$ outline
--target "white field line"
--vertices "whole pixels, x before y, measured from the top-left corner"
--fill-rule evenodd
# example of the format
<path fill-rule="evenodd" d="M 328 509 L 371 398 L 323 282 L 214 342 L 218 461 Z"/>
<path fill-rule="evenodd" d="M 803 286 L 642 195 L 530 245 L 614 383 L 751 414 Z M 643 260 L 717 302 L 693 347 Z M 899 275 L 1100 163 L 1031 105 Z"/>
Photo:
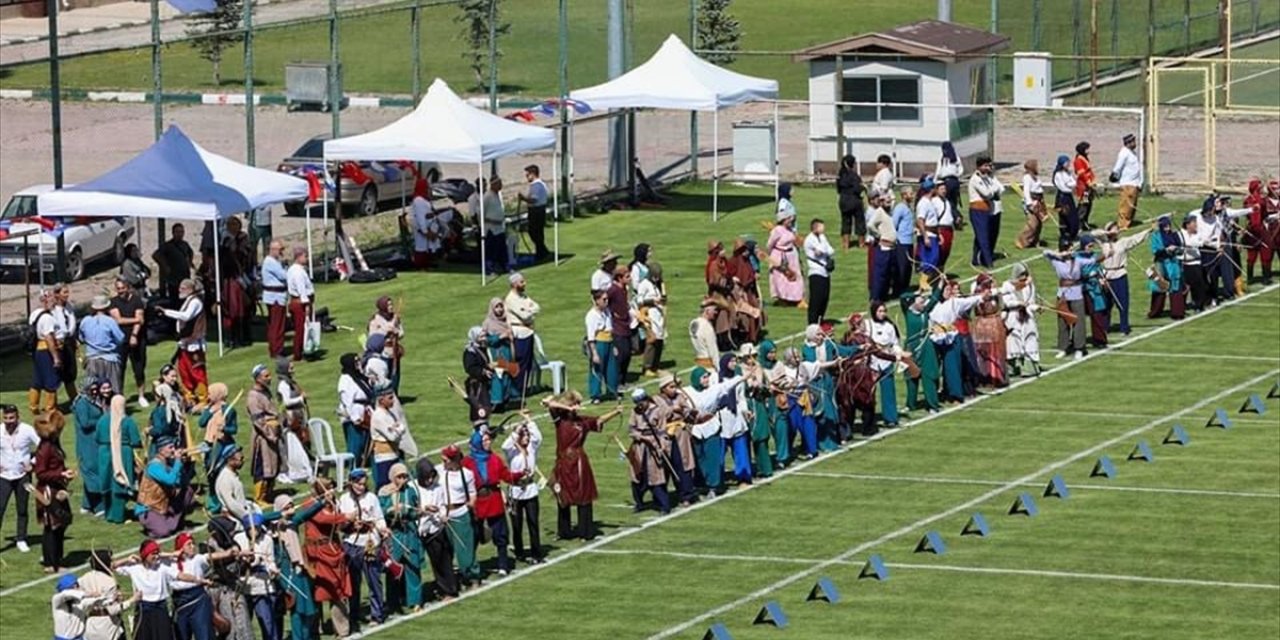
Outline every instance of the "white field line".
<path fill-rule="evenodd" d="M 1280 357 L 1232 355 L 1193 353 L 1152 352 L 1140 351 L 1127 351 L 1123 350 L 1115 352 L 1115 355 L 1131 357 L 1141 357 L 1166 359 L 1191 359 L 1211 361 L 1216 360 L 1242 361 L 1276 363 L 1280 363 Z"/>
<path fill-rule="evenodd" d="M 1235 84 L 1243 82 L 1278 71 L 1280 68 L 1274 67 L 1238 78 L 1234 78 L 1228 83 L 1224 82 L 1214 87 L 1215 90 L 1224 88 L 1229 84 Z M 1185 99 L 1204 94 L 1205 90 L 1202 88 L 1176 97 L 1162 104 L 1176 104 Z"/>
<path fill-rule="evenodd" d="M 639 532 L 683 516 L 715 503 L 770 484 L 793 473 L 807 468 L 821 461 L 888 437 L 933 420 L 970 407 L 990 398 L 1106 355 L 1110 350 L 1094 352 L 1082 359 L 1068 361 L 1036 378 L 1023 379 L 991 395 L 982 396 L 971 402 L 949 407 L 939 412 L 903 424 L 903 429 L 882 431 L 869 439 L 858 441 L 829 455 L 798 463 L 767 478 L 758 479 L 752 484 L 714 499 L 700 501 L 690 506 L 599 538 L 588 544 L 566 552 L 514 574 L 491 581 L 463 593 L 449 602 L 437 602 L 426 606 L 417 612 L 393 619 L 351 638 L 368 636 L 418 618 L 456 602 L 464 601 L 512 581 L 531 575 Z M 1280 285 L 1273 285 L 1232 300 L 1179 322 L 1160 326 L 1145 333 L 1132 336 L 1117 344 L 1118 347 L 1134 343 L 1208 316 L 1260 295 L 1280 289 Z M 1012 267 L 1011 263 L 997 271 Z M 1278 372 L 1274 371 L 1267 375 L 1273 376 Z"/>
<path fill-rule="evenodd" d="M 1129 419 L 1148 419 L 1159 416 L 1156 414 L 1100 412 L 1078 411 L 1074 410 L 1066 411 L 1059 411 L 1040 409 L 1008 408 L 993 407 L 978 407 L 974 410 L 981 412 L 1004 413 L 1038 415 L 1076 416 L 1106 418 Z"/>
<path fill-rule="evenodd" d="M 887 563 L 887 567 L 894 569 L 939 571 L 1007 575 L 1150 583 L 1185 586 L 1280 590 L 1280 585 L 1261 583 L 1250 583 L 1110 574 L 1071 572 L 1051 570 L 1042 570 L 901 563 Z M 813 565 L 822 564 L 824 560 L 770 556 L 715 554 L 704 554 L 664 551 L 642 550 L 596 550 L 595 554 L 654 556 L 707 561 Z M 833 564 L 860 566 L 864 561 L 845 560 Z"/>
<path fill-rule="evenodd" d="M 1260 308 L 1265 308 L 1275 310 L 1280 308 L 1280 303 L 1274 302 L 1251 301 L 1251 302 L 1242 303 L 1239 305 L 1243 307 Z"/>
<path fill-rule="evenodd" d="M 1274 369 L 1267 373 L 1253 378 L 1192 405 L 1054 462 L 1019 478 L 1002 484 L 972 499 L 913 522 L 879 537 L 857 545 L 842 553 L 809 568 L 792 574 L 739 598 L 708 610 L 690 619 L 650 636 L 650 640 L 667 638 L 683 632 L 707 620 L 712 619 L 821 571 L 825 568 L 851 559 L 867 550 L 909 534 L 932 523 L 966 511 L 1036 479 L 1079 461 L 1143 433 L 1168 420 L 1175 419 L 1199 410 L 1223 397 L 1233 394 L 1275 376 L 1280 369 Z M 1064 370 L 1074 364 L 1087 361 L 1087 358 L 1069 363 L 1054 371 Z M 1145 335 L 1155 335 L 1162 327 Z"/>
<path fill-rule="evenodd" d="M 1161 584 L 1168 585 L 1271 590 L 1280 590 L 1280 585 L 1263 583 L 1251 583 L 1171 578 L 1165 578 L 1142 576 L 1038 570 L 917 564 L 888 563 L 888 567 L 897 569 L 943 571 L 973 573 L 1096 580 Z"/>
<path fill-rule="evenodd" d="M 1280 500 L 1280 493 L 1250 492 L 1219 490 L 1152 487 L 1142 487 L 1089 483 L 1068 483 L 1068 489 L 1097 490 L 1162 494 L 1266 499 L 1273 500 Z M 889 482 L 960 485 L 1003 486 L 1004 482 L 992 480 L 938 477 L 895 476 L 889 475 L 816 472 L 798 472 L 797 476 Z M 1044 487 L 1044 483 L 1026 482 L 1019 486 L 1039 488 Z"/>

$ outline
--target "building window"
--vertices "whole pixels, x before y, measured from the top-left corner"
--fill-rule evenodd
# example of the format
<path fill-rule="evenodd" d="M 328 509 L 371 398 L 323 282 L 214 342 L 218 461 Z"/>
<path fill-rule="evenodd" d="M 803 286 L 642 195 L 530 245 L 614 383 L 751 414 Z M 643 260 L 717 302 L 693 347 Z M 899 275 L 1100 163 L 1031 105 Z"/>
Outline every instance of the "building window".
<path fill-rule="evenodd" d="M 892 103 L 896 105 L 913 104 L 920 105 L 920 76 L 845 76 L 842 85 L 842 102 L 865 103 Z M 919 107 L 903 106 L 863 106 L 843 106 L 844 121 L 849 122 L 874 123 L 879 122 L 915 122 L 920 120 L 920 111 Z"/>

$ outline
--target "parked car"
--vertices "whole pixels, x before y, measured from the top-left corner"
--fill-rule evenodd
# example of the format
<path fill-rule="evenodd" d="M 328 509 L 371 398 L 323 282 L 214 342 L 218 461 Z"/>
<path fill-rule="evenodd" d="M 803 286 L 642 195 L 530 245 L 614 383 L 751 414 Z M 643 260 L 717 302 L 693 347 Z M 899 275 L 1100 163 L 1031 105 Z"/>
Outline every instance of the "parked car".
<path fill-rule="evenodd" d="M 402 169 L 399 163 L 362 161 L 354 163 L 368 179 L 363 184 L 351 179 L 343 179 L 341 198 L 345 210 L 360 215 L 372 215 L 385 206 L 397 205 L 412 199 L 415 179 L 412 172 Z M 277 170 L 304 178 L 310 173 L 323 180 L 323 144 L 331 136 L 321 135 L 309 139 L 290 156 L 279 163 Z M 421 163 L 420 173 L 434 186 L 441 178 L 440 166 L 435 163 Z M 286 214 L 295 216 L 304 215 L 306 207 L 321 202 L 317 201 L 285 203 Z M 336 179 L 339 165 L 331 160 L 329 168 L 332 178 Z M 433 186 L 433 193 L 437 198 L 448 196 Z M 323 197 L 332 201 L 331 193 L 326 189 Z"/>
<path fill-rule="evenodd" d="M 0 271 L 6 275 L 20 273 L 29 265 L 34 269 L 50 274 L 55 273 L 58 261 L 57 236 L 51 230 L 58 225 L 62 225 L 66 261 L 65 265 L 67 278 L 72 281 L 84 278 L 87 264 L 103 259 L 109 260 L 112 265 L 123 263 L 126 246 L 136 233 L 132 220 L 124 218 L 90 217 L 40 217 L 37 205 L 37 197 L 54 189 L 53 185 L 38 185 L 20 190 L 11 197 L 0 216 Z M 29 233 L 38 229 L 38 235 Z"/>

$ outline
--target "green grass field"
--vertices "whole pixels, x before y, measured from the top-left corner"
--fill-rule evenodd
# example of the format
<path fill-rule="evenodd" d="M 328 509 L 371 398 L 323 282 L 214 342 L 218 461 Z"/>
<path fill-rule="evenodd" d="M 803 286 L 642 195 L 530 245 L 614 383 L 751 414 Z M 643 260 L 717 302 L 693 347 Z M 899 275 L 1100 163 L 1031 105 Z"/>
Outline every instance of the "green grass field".
<path fill-rule="evenodd" d="M 489 632 L 534 638 L 699 637 L 712 622 L 725 622 L 735 638 L 778 638 L 778 631 L 749 624 L 765 600 L 777 600 L 790 616 L 789 636 L 802 638 L 1077 637 L 1088 632 L 1134 638 L 1274 638 L 1280 630 L 1280 401 L 1266 400 L 1267 415 L 1241 418 L 1231 431 L 1200 428 L 1215 407 L 1234 412 L 1248 393 L 1266 393 L 1280 374 L 1280 290 L 1256 288 L 1247 299 L 1173 326 L 1137 315 L 1132 338 L 1077 364 L 1052 359 L 1053 318 L 1039 320 L 1048 375 L 930 418 L 918 415 L 911 427 L 789 469 L 770 480 L 663 518 L 631 513 L 625 466 L 601 436 L 588 443 L 602 493 L 595 516 L 605 535 L 587 547 L 553 540 L 551 499 L 543 502 L 544 544 L 550 545 L 552 562 L 491 582 L 453 603 L 382 627 L 372 635 L 389 638 L 474 637 L 479 619 Z M 691 362 L 690 346 L 678 328 L 697 311 L 705 240 L 747 233 L 763 238 L 760 221 L 771 217 L 768 189 L 725 188 L 720 204 L 733 212 L 712 225 L 706 186 L 683 187 L 668 211 L 593 215 L 562 226 L 562 250 L 575 255 L 567 263 L 529 269 L 530 292 L 545 308 L 539 324 L 549 355 L 568 362 L 572 387 L 582 387 L 584 366 L 577 347 L 592 257 L 607 245 L 625 253 L 634 242 L 650 241 L 669 275 L 674 328 L 668 356 L 681 371 Z M 433 449 L 468 434 L 465 407 L 446 388 L 444 375 L 461 376 L 459 353 L 467 327 L 480 321 L 488 298 L 503 293 L 504 282 L 481 289 L 473 273 L 403 273 L 387 284 L 321 286 L 318 296 L 342 324 L 361 326 L 378 294 L 405 295 L 408 353 L 403 393 L 412 430 L 423 449 Z M 37 553 L 22 556 L 9 546 L 0 552 L 0 627 L 47 636 L 50 581 L 41 581 Z M 338 355 L 356 345 L 351 333 L 326 334 L 326 357 L 300 367 L 299 378 L 318 416 L 331 417 Z M 67 551 L 80 560 L 91 546 L 135 547 L 140 537 L 134 524 L 114 527 L 81 516 L 72 527 Z M 865 259 L 853 253 L 843 259 L 833 285 L 834 314 L 865 308 Z M 212 360 L 211 377 L 239 389 L 264 351 L 259 345 Z M 803 218 L 834 214 L 830 189 L 798 189 L 795 200 Z M 24 405 L 26 374 L 21 365 L 5 364 L 0 399 Z M 770 332 L 777 339 L 802 330 L 803 316 L 796 309 L 771 309 Z M 1003 248 L 1029 261 L 1040 283 L 1052 282 L 1046 263 L 1009 245 L 1020 219 L 1005 215 Z M 818 576 L 829 576 L 844 595 L 839 605 L 803 602 Z M 1004 515 L 1017 491 L 1034 494 L 1042 511 L 1035 519 Z M 883 555 L 891 575 L 886 583 L 855 579 L 869 554 Z M 940 557 L 911 552 L 925 530 L 938 530 L 950 549 Z M 958 536 L 972 512 L 983 512 L 992 526 L 990 539 Z M 1069 500 L 1040 498 L 1040 488 L 1057 472 L 1072 490 Z M 1192 208 L 1189 203 L 1148 198 L 1140 203 L 1144 215 Z M 1192 441 L 1185 447 L 1158 444 L 1174 421 L 1187 426 Z M 1104 453 L 1117 463 L 1114 480 L 1088 477 L 1095 458 Z M 1139 438 L 1152 443 L 1154 463 L 1124 462 Z M 169 344 L 152 348 L 152 363 L 168 357 Z M 956 256 L 964 255 L 972 236 L 958 236 Z M 1115 207 L 1107 198 L 1097 206 L 1099 220 Z M 1145 308 L 1146 294 L 1136 286 L 1135 308 Z M 481 560 L 491 567 L 493 549 L 485 548 Z M 1137 285 L 1141 258 L 1129 269 Z M 955 257 L 953 269 L 973 276 Z"/>
<path fill-rule="evenodd" d="M 1244 60 L 1280 61 L 1280 40 L 1271 40 L 1245 47 L 1235 48 L 1232 53 L 1233 60 L 1240 60 L 1231 65 L 1231 106 L 1247 109 L 1253 107 L 1272 110 L 1280 109 L 1280 67 L 1272 63 L 1251 63 Z M 1211 67 L 1216 75 L 1216 102 L 1221 109 L 1227 106 L 1225 91 L 1227 68 L 1224 56 L 1218 55 L 1205 61 L 1178 65 L 1159 72 L 1158 100 L 1161 104 L 1194 107 L 1204 106 L 1206 75 Z M 1137 77 L 1098 89 L 1098 104 L 1145 104 L 1146 97 L 1143 78 Z M 1069 101 L 1076 104 L 1088 104 L 1090 97 L 1087 92 L 1072 97 Z"/>

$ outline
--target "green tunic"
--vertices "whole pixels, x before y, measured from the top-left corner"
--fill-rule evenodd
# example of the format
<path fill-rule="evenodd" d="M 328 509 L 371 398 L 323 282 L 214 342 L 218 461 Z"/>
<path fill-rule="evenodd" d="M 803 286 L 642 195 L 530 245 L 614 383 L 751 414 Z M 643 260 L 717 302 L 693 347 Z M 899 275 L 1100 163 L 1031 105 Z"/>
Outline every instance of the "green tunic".
<path fill-rule="evenodd" d="M 407 484 L 397 492 L 391 484 L 384 487 L 385 495 L 380 493 L 379 499 L 391 537 L 391 541 L 388 550 L 393 558 L 404 566 L 404 599 L 400 603 L 398 597 L 391 599 L 390 604 L 401 604 L 411 608 L 422 604 L 422 568 L 424 557 L 422 542 L 418 535 L 417 524 L 420 515 L 418 491 L 414 485 Z M 395 586 L 392 579 L 388 574 L 387 581 L 389 593 L 399 596 L 399 589 L 389 588 Z M 398 504 L 399 510 L 393 509 Z"/>
<path fill-rule="evenodd" d="M 99 419 L 95 436 L 98 444 L 97 461 L 99 472 L 97 491 L 105 496 L 106 520 L 113 524 L 124 523 L 126 501 L 136 492 L 138 479 L 133 450 L 142 447 L 142 442 L 136 422 L 129 416 L 122 418 L 120 452 L 123 472 L 127 479 L 123 484 L 116 479 L 113 468 L 110 429 L 111 413 L 104 413 Z"/>

